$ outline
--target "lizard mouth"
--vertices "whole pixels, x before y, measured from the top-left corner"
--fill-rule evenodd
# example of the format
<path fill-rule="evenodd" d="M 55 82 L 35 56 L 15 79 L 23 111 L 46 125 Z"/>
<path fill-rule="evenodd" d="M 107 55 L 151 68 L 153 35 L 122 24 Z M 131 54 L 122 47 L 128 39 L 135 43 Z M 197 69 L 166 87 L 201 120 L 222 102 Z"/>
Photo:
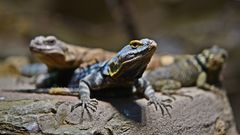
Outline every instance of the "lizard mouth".
<path fill-rule="evenodd" d="M 42 53 L 53 54 L 54 53 L 59 54 L 64 54 L 64 52 L 62 50 L 48 46 L 42 46 L 44 47 L 40 46 L 30 46 L 29 48 L 31 52 L 36 53 Z"/>
<path fill-rule="evenodd" d="M 208 69 L 215 70 L 216 70 L 222 67 L 224 63 L 223 60 L 212 60 L 207 63 Z"/>
<path fill-rule="evenodd" d="M 53 48 L 49 49 L 51 48 L 47 49 L 43 47 L 30 47 L 30 50 L 33 52 L 41 52 L 45 51 L 43 52 L 47 51 L 51 51 L 52 49 Z"/>
<path fill-rule="evenodd" d="M 132 63 L 134 61 L 143 61 L 141 63 L 142 65 L 147 64 L 149 63 L 145 61 L 147 60 L 151 61 L 149 59 L 151 58 L 154 52 L 154 51 L 147 52 L 149 51 L 147 51 L 146 53 L 139 55 L 131 59 L 125 61 L 121 64 L 125 64 Z"/>

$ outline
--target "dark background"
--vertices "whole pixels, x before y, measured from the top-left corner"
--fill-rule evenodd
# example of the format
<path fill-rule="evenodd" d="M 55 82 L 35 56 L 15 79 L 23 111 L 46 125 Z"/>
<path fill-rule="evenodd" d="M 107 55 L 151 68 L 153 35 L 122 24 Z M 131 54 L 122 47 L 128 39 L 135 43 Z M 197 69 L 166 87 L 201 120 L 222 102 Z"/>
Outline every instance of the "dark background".
<path fill-rule="evenodd" d="M 0 0 L 0 59 L 2 60 L 9 56 L 31 56 L 28 47 L 29 43 L 32 38 L 39 35 L 54 35 L 64 41 L 71 43 L 89 47 L 99 47 L 113 51 L 117 51 L 131 39 L 147 37 L 154 39 L 159 44 L 158 53 L 162 54 L 167 53 L 181 54 L 186 53 L 196 53 L 205 48 L 214 45 L 218 45 L 225 48 L 229 51 L 229 56 L 226 67 L 224 70 L 224 86 L 227 90 L 238 126 L 240 132 L 240 115 L 236 115 L 240 113 L 240 93 L 238 84 L 240 79 L 240 64 L 238 59 L 240 55 L 240 0 L 203 0 L 199 1 L 193 0 L 134 0 L 131 1 L 125 0 L 83 0 L 79 1 L 75 0 L 23 0 L 16 0 L 12 1 L 6 0 Z"/>

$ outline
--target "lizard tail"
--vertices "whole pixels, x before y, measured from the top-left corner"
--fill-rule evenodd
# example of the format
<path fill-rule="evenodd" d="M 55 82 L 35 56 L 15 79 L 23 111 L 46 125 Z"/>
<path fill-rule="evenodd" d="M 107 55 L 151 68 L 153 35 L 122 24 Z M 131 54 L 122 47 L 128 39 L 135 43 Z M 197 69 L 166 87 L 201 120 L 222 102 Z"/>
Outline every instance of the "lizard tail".
<path fill-rule="evenodd" d="M 31 89 L 27 89 L 11 90 L 5 90 L 3 91 L 14 92 L 29 93 L 39 93 L 57 95 L 72 95 L 77 96 L 79 95 L 79 91 L 77 89 L 71 88 L 58 87 L 55 87 L 51 88 L 47 88 Z"/>

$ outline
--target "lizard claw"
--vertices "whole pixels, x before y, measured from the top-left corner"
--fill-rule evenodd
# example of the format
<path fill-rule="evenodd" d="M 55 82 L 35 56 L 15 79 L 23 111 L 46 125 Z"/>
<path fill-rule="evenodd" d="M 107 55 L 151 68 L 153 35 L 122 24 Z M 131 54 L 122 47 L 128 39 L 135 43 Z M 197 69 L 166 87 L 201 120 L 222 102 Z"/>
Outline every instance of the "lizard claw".
<path fill-rule="evenodd" d="M 92 112 L 96 112 L 98 103 L 99 102 L 95 99 L 90 99 L 90 97 L 82 97 L 80 100 L 80 102 L 76 104 L 71 107 L 71 112 L 77 108 L 80 107 L 82 107 L 81 116 L 82 120 L 79 122 L 82 122 L 84 117 L 84 113 L 86 112 L 90 119 L 91 121 L 92 119 Z"/>
<path fill-rule="evenodd" d="M 153 104 L 156 110 L 160 109 L 163 116 L 165 115 L 165 110 L 167 113 L 171 118 L 171 116 L 169 112 L 169 108 L 172 109 L 172 105 L 168 104 L 165 103 L 170 103 L 173 101 L 171 99 L 167 99 L 163 100 L 160 101 L 156 96 L 154 96 L 150 98 L 148 104 L 148 105 L 152 105 Z"/>
<path fill-rule="evenodd" d="M 95 99 L 91 99 L 87 97 L 83 97 L 85 98 L 81 98 L 80 102 L 72 106 L 71 111 L 72 111 L 77 108 L 81 106 L 82 106 L 84 112 L 85 109 L 86 110 L 89 112 L 89 109 L 93 111 L 94 113 L 97 109 L 97 107 L 98 101 Z"/>

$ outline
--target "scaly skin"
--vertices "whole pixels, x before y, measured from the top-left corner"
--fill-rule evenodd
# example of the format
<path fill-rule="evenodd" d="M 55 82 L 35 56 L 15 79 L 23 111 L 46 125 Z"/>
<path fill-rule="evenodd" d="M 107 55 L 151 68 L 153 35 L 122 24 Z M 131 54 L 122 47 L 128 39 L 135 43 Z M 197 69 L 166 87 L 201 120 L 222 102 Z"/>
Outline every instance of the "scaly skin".
<path fill-rule="evenodd" d="M 203 50 L 200 54 L 196 55 L 186 55 L 182 57 L 177 58 L 177 60 L 173 63 L 167 66 L 163 67 L 161 67 L 155 70 L 148 73 L 144 78 L 150 81 L 150 82 L 153 86 L 155 90 L 165 92 L 163 93 L 170 94 L 175 94 L 175 89 L 178 89 L 182 87 L 196 86 L 203 89 L 212 91 L 217 92 L 218 88 L 215 86 L 220 86 L 220 73 L 223 66 L 226 58 L 228 54 L 225 50 L 216 46 L 214 46 L 211 48 Z"/>
<path fill-rule="evenodd" d="M 113 57 L 109 60 L 95 64 L 89 66 L 84 68 L 79 68 L 75 70 L 71 78 L 69 79 L 70 81 L 66 87 L 71 89 L 51 89 L 46 93 L 57 93 L 68 94 L 70 93 L 80 95 L 80 102 L 73 106 L 72 110 L 79 107 L 83 107 L 83 111 L 84 110 L 89 112 L 89 110 L 96 111 L 97 107 L 97 99 L 90 99 L 90 91 L 94 91 L 106 89 L 127 89 L 135 87 L 137 91 L 143 94 L 149 101 L 149 105 L 152 104 L 154 105 L 156 109 L 161 109 L 162 114 L 164 115 L 165 111 L 170 115 L 168 109 L 173 107 L 167 103 L 172 102 L 169 99 L 165 100 L 161 100 L 156 97 L 154 90 L 147 80 L 143 79 L 142 75 L 146 68 L 150 60 L 156 49 L 157 45 L 155 41 L 148 39 L 143 39 L 141 40 L 135 40 L 131 41 L 129 45 L 127 45 L 121 50 Z M 47 92 L 41 89 L 40 88 L 41 92 Z M 55 86 L 60 86 L 56 82 Z"/>

